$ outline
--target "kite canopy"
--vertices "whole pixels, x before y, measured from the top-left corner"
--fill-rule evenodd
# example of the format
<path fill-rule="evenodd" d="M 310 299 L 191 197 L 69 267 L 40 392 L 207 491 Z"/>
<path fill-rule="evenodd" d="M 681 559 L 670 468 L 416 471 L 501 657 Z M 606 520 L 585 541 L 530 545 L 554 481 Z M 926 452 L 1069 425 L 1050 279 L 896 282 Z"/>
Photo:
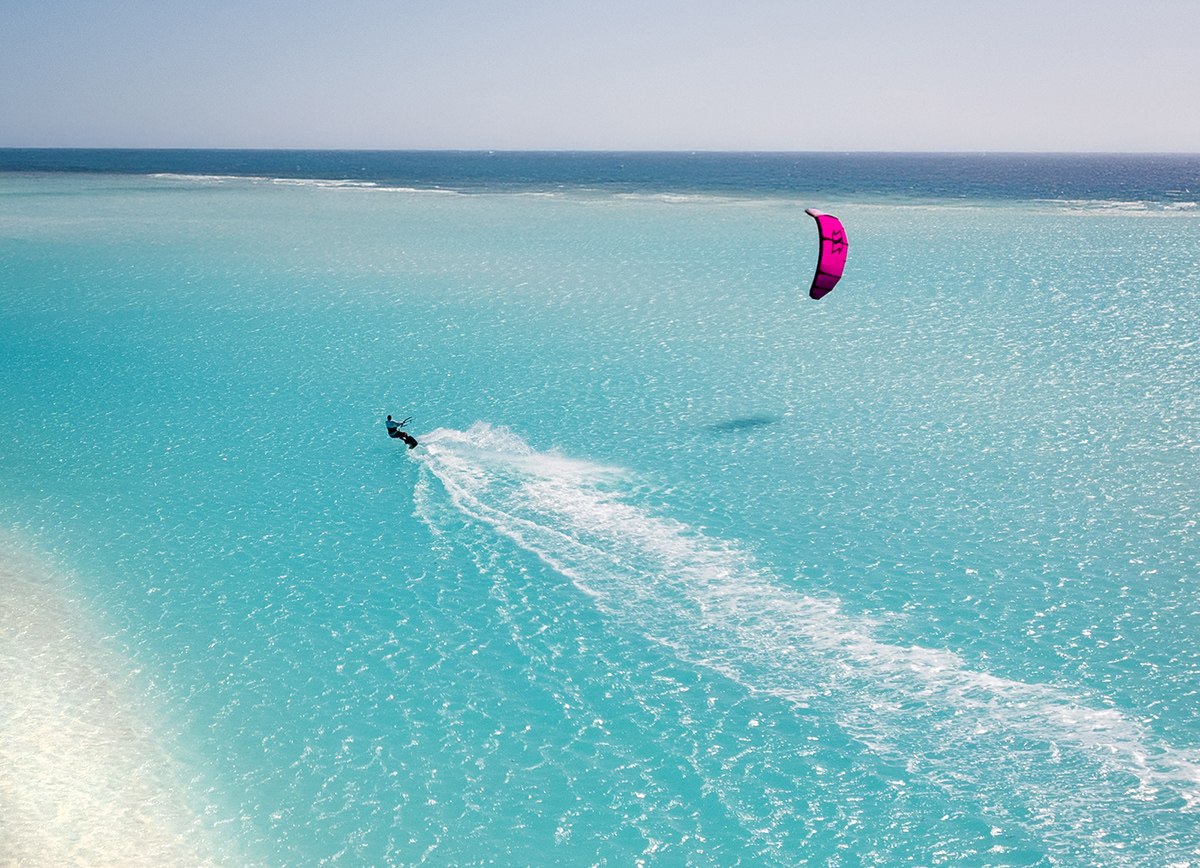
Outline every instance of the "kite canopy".
<path fill-rule="evenodd" d="M 842 223 L 838 218 L 825 214 L 814 209 L 806 209 L 806 213 L 816 220 L 820 238 L 820 249 L 816 272 L 809 293 L 811 298 L 819 299 L 832 290 L 842 276 L 848 252 L 848 243 Z"/>

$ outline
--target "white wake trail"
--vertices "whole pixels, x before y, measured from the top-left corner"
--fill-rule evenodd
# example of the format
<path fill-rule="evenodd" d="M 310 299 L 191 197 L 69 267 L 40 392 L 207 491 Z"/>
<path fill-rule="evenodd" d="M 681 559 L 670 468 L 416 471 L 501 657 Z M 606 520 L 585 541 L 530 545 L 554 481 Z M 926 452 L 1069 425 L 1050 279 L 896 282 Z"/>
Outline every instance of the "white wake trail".
<path fill-rule="evenodd" d="M 809 596 L 792 591 L 759 570 L 745 552 L 628 501 L 630 482 L 622 471 L 535 450 L 507 430 L 478 423 L 466 432 L 439 430 L 425 437 L 423 463 L 461 513 L 490 527 L 568 577 L 608 615 L 629 624 L 689 662 L 710 667 L 750 689 L 764 691 L 825 712 L 863 744 L 951 792 L 982 799 L 991 811 L 1022 814 L 1024 827 L 1073 861 L 1088 849 L 1096 864 L 1126 864 L 1121 849 L 1137 843 L 1185 865 L 1200 841 L 1193 815 L 1200 806 L 1200 755 L 1162 743 L 1142 722 L 1069 688 L 1020 682 L 974 670 L 955 653 L 916 646 L 903 647 L 874 640 L 872 625 L 846 615 L 837 598 Z M 418 510 L 432 523 L 433 510 L 419 501 Z"/>

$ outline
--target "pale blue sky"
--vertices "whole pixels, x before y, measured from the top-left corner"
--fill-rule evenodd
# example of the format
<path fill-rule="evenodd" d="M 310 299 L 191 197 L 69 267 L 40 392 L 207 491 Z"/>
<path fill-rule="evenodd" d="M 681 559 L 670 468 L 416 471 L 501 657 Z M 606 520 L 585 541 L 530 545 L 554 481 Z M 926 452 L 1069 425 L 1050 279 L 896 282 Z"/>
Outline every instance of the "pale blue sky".
<path fill-rule="evenodd" d="M 0 0 L 0 146 L 571 149 L 1200 151 L 1200 2 L 1196 0 L 993 0 L 894 0 L 687 2 L 683 0 L 294 0 Z"/>

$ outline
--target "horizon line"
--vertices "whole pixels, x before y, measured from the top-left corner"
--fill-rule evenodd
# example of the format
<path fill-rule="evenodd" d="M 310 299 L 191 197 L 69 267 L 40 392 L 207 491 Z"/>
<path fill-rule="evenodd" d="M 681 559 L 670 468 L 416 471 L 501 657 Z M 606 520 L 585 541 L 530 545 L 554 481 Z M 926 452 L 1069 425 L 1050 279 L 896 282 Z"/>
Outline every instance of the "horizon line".
<path fill-rule="evenodd" d="M 162 146 L 40 146 L 0 145 L 0 151 L 72 151 L 147 152 L 214 151 L 272 153 L 448 153 L 471 154 L 605 154 L 786 155 L 814 154 L 827 155 L 930 155 L 949 156 L 960 155 L 983 156 L 989 155 L 1050 156 L 1172 156 L 1200 157 L 1200 151 L 1148 150 L 1123 151 L 1087 150 L 923 149 L 892 150 L 888 149 L 716 149 L 694 148 L 665 149 L 661 148 L 518 148 L 320 147 Z"/>

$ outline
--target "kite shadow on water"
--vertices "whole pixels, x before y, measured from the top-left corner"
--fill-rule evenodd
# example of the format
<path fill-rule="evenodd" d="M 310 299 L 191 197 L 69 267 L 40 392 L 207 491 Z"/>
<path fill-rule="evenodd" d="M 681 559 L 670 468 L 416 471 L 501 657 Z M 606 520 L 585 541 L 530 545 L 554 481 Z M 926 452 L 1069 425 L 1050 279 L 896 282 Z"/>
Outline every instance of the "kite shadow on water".
<path fill-rule="evenodd" d="M 771 425 L 779 421 L 779 417 L 761 414 L 757 415 L 737 418 L 714 423 L 705 426 L 707 430 L 718 433 L 724 433 L 744 430 Z"/>

